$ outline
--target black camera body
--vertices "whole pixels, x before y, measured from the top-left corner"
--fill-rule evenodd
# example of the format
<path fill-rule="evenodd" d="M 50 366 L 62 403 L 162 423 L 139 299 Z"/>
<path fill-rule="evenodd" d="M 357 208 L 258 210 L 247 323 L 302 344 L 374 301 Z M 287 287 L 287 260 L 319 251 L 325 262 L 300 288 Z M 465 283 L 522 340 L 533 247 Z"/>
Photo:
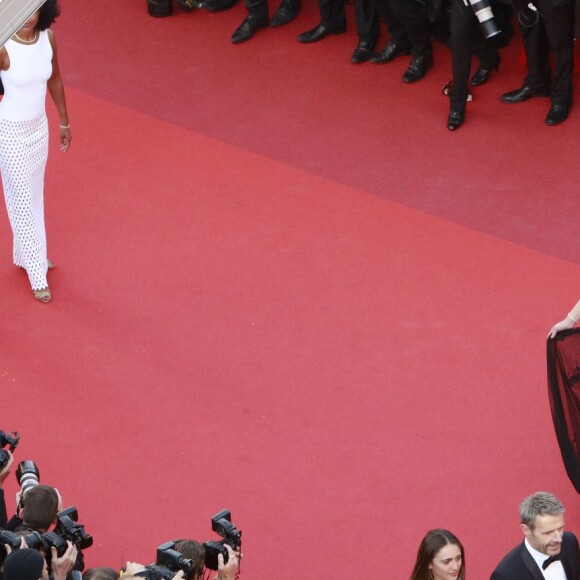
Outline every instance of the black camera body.
<path fill-rule="evenodd" d="M 188 578 L 197 572 L 196 567 L 191 560 L 184 558 L 181 553 L 175 550 L 175 542 L 167 542 L 157 547 L 157 552 L 156 563 L 146 566 L 146 572 L 139 574 L 151 580 L 171 580 L 179 570 L 184 571 L 184 577 Z"/>
<path fill-rule="evenodd" d="M 51 549 L 52 547 L 56 548 L 57 557 L 62 557 L 68 548 L 67 540 L 55 532 L 52 531 L 42 534 L 42 545 L 45 549 L 47 554 L 51 554 Z"/>
<path fill-rule="evenodd" d="M 205 567 L 212 570 L 218 570 L 218 555 L 222 554 L 224 560 L 224 564 L 228 563 L 229 554 L 225 545 L 230 546 L 234 551 L 241 548 L 241 541 L 242 531 L 237 529 L 235 525 L 231 523 L 231 514 L 229 510 L 223 510 L 212 517 L 212 530 L 224 539 L 217 541 L 209 541 L 204 543 L 205 555 Z"/>
<path fill-rule="evenodd" d="M 15 449 L 18 444 L 20 437 L 19 433 L 16 431 L 9 433 L 5 433 L 4 431 L 0 431 L 0 471 L 4 469 L 8 463 L 10 457 L 9 453 L 2 448 L 8 446 L 10 452 L 14 452 Z"/>
<path fill-rule="evenodd" d="M 218 560 L 218 555 L 222 554 L 224 562 L 226 565 L 229 559 L 229 554 L 223 542 L 224 541 L 208 541 L 204 543 L 204 564 L 206 568 L 214 571 L 218 570 L 219 561 Z"/>
<path fill-rule="evenodd" d="M 14 533 L 3 529 L 0 533 L 0 565 L 1 567 L 8 553 L 6 546 L 10 546 L 11 550 L 14 551 L 20 548 L 21 542 L 21 537 Z"/>
<path fill-rule="evenodd" d="M 85 530 L 84 525 L 78 524 L 78 513 L 76 507 L 72 506 L 57 513 L 57 523 L 53 532 L 63 539 L 66 552 L 66 540 L 70 541 L 80 550 L 90 547 L 93 543 L 93 539 L 91 535 L 87 534 Z"/>
<path fill-rule="evenodd" d="M 141 572 L 137 575 L 146 578 L 149 580 L 172 580 L 176 573 L 168 568 L 162 566 L 158 566 L 154 564 L 149 564 L 146 568 L 145 572 Z"/>

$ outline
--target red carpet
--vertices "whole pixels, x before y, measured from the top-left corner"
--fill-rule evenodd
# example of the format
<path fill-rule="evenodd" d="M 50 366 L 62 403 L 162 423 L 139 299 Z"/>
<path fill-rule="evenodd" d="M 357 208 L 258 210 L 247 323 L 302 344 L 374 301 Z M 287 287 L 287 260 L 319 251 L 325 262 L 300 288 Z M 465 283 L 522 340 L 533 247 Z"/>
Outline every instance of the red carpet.
<path fill-rule="evenodd" d="M 157 21 L 147 16 L 143 2 L 104 2 L 91 9 L 65 1 L 57 30 L 74 134 L 71 152 L 52 151 L 47 178 L 47 220 L 50 254 L 59 267 L 49 275 L 55 298 L 49 306 L 34 303 L 23 274 L 11 266 L 7 219 L 0 242 L 2 302 L 1 429 L 22 431 L 17 457 L 37 460 L 43 481 L 58 486 L 96 541 L 86 553 L 89 565 L 121 565 L 124 560 L 152 561 L 157 544 L 180 536 L 211 539 L 210 515 L 227 506 L 244 534 L 243 577 L 259 579 L 382 577 L 406 579 L 422 535 L 431 527 L 448 527 L 465 542 L 470 578 L 486 578 L 500 557 L 520 539 L 516 505 L 524 495 L 547 488 L 566 502 L 568 529 L 580 531 L 577 497 L 561 463 L 547 404 L 544 349 L 546 332 L 578 298 L 580 274 L 575 233 L 577 164 L 573 161 L 577 113 L 561 128 L 544 127 L 545 99 L 510 108 L 497 103 L 497 94 L 521 83 L 517 42 L 504 57 L 505 66 L 473 104 L 466 126 L 454 136 L 445 129 L 446 102 L 438 90 L 448 76 L 448 54 L 438 46 L 438 67 L 417 87 L 402 86 L 403 59 L 383 68 L 347 64 L 355 39 L 352 32 L 309 47 L 298 45 L 292 37 L 316 22 L 313 6 L 286 29 L 263 31 L 247 45 L 232 47 L 227 39 L 244 13 L 241 6 L 219 16 L 200 12 Z M 9 498 L 17 488 L 9 479 Z"/>

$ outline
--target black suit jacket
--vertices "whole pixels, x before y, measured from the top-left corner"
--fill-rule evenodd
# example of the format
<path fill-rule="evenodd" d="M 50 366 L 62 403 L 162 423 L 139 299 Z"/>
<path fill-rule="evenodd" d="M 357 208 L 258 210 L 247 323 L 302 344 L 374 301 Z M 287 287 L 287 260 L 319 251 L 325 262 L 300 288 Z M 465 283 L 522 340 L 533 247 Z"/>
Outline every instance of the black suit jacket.
<path fill-rule="evenodd" d="M 491 580 L 544 580 L 543 574 L 525 546 L 523 542 L 503 558 L 494 571 L 491 576 Z M 561 551 L 562 563 L 568 580 L 580 580 L 580 552 L 578 540 L 571 532 L 564 532 Z"/>

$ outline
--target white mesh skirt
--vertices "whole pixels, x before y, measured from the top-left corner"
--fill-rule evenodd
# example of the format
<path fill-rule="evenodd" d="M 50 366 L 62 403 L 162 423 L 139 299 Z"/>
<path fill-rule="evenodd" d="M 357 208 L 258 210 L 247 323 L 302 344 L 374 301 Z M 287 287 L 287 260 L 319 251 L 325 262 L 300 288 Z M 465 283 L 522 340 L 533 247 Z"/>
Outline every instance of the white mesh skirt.
<path fill-rule="evenodd" d="M 44 176 L 48 153 L 48 126 L 46 116 L 42 115 L 30 121 L 13 121 L 0 119 L 0 168 L 7 211 L 13 234 L 13 256 L 14 264 L 26 270 L 33 290 L 47 288 L 47 257 L 43 194 L 44 190 Z"/>

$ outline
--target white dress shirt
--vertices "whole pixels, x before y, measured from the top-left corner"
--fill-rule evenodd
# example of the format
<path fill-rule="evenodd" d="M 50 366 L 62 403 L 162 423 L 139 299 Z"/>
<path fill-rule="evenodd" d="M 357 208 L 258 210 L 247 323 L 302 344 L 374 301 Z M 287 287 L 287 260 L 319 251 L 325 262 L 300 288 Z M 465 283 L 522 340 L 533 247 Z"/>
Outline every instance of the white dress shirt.
<path fill-rule="evenodd" d="M 567 578 L 561 561 L 556 561 L 552 563 L 544 570 L 542 568 L 544 561 L 548 559 L 548 556 L 536 550 L 531 546 L 526 537 L 525 542 L 525 546 L 537 564 L 546 580 L 567 580 Z"/>

